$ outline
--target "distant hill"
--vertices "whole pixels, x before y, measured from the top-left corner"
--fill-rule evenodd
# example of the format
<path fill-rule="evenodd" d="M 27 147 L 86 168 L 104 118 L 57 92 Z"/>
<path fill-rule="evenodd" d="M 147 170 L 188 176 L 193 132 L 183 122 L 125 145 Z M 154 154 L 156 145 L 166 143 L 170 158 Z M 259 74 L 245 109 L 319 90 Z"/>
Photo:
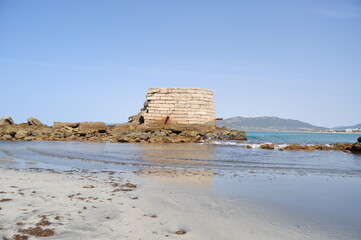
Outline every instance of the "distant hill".
<path fill-rule="evenodd" d="M 217 121 L 217 126 L 226 126 L 233 129 L 243 130 L 274 131 L 307 131 L 324 130 L 328 128 L 316 126 L 297 120 L 288 119 L 284 119 L 276 117 L 241 117 L 237 116 L 219 121 Z"/>
<path fill-rule="evenodd" d="M 361 128 L 361 124 L 355 124 L 357 125 L 349 126 L 342 126 L 334 127 L 333 129 L 341 130 L 350 129 Z"/>

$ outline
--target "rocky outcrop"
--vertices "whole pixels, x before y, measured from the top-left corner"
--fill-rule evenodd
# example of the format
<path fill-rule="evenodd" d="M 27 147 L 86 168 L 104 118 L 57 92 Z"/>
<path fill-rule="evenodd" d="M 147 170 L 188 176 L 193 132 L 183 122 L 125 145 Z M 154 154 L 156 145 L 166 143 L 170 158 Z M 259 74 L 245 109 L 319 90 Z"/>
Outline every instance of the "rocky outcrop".
<path fill-rule="evenodd" d="M 350 143 L 336 143 L 332 144 L 326 145 L 319 144 L 321 145 L 298 145 L 292 144 L 278 150 L 284 150 L 303 151 L 312 151 L 316 150 L 327 151 L 332 150 L 337 151 L 354 152 L 361 151 L 361 144 L 357 143 L 354 144 Z"/>
<path fill-rule="evenodd" d="M 153 129 L 137 127 L 136 129 L 133 125 L 127 124 L 122 125 L 117 125 L 110 129 L 112 137 L 111 140 L 113 142 L 137 142 L 160 143 L 171 143 L 194 142 L 200 142 L 212 139 L 227 140 L 247 140 L 245 133 L 243 131 L 231 130 L 227 128 L 212 128 L 199 125 L 200 126 L 193 126 L 166 128 L 155 128 Z"/>
<path fill-rule="evenodd" d="M 100 141 L 123 142 L 136 142 L 159 143 L 169 143 L 200 142 L 212 139 L 229 140 L 246 140 L 246 136 L 243 131 L 231 130 L 227 128 L 213 128 L 202 126 L 192 126 L 173 128 L 156 128 L 152 129 L 130 124 L 122 124 L 108 127 L 104 122 L 83 122 L 77 123 L 59 122 L 55 122 L 52 128 L 45 125 L 29 125 L 28 123 L 0 126 L 0 140 L 7 141 L 25 141 L 38 140 L 61 141 Z"/>
<path fill-rule="evenodd" d="M 7 125 L 13 125 L 14 123 L 13 119 L 9 116 L 5 116 L 1 118 L 0 121 L 0 126 Z"/>
<path fill-rule="evenodd" d="M 27 123 L 24 123 L 20 124 L 6 125 L 0 126 L 0 140 L 5 141 L 23 141 L 40 140 L 44 140 L 50 137 L 51 133 L 53 132 L 51 127 L 48 127 L 44 125 L 40 126 L 30 125 Z"/>
<path fill-rule="evenodd" d="M 33 117 L 29 117 L 27 120 L 27 123 L 30 125 L 39 126 L 43 126 L 44 124 L 40 121 L 37 119 Z"/>

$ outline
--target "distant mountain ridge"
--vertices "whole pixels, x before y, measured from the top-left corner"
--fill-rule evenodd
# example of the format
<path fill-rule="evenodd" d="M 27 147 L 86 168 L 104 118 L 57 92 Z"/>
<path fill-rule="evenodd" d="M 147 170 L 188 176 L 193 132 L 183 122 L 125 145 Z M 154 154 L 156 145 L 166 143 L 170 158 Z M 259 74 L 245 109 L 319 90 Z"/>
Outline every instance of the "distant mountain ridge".
<path fill-rule="evenodd" d="M 244 130 L 268 131 L 307 131 L 324 130 L 328 128 L 313 125 L 308 123 L 297 120 L 290 119 L 286 119 L 275 117 L 270 117 L 266 116 L 262 117 L 242 117 L 238 116 L 236 117 L 228 118 L 217 122 L 217 126 L 225 126 L 233 129 Z"/>

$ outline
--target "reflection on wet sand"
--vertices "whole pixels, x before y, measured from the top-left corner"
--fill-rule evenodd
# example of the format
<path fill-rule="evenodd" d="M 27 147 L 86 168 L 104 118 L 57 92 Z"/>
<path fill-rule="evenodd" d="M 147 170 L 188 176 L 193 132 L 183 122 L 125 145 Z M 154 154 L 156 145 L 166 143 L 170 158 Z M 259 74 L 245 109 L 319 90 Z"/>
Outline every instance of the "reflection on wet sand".
<path fill-rule="evenodd" d="M 161 181 L 169 183 L 173 183 L 193 186 L 202 187 L 211 187 L 213 179 L 214 174 L 212 170 L 196 170 L 176 169 L 168 170 L 164 169 L 150 168 L 146 168 L 146 169 L 138 171 L 137 172 L 142 175 L 146 176 L 154 180 Z"/>
<path fill-rule="evenodd" d="M 151 162 L 164 162 L 174 164 L 179 164 L 182 169 L 178 168 L 174 169 L 163 169 L 150 167 L 139 171 L 139 173 L 153 179 L 167 182 L 190 185 L 206 187 L 210 187 L 212 184 L 212 179 L 214 174 L 212 170 L 198 170 L 192 169 L 192 165 L 204 164 L 211 165 L 212 163 L 215 147 L 211 145 L 183 144 L 144 144 L 142 147 L 140 160 Z M 187 167 L 185 170 L 185 163 Z"/>
<path fill-rule="evenodd" d="M 214 149 L 216 148 L 212 145 L 185 144 L 142 144 L 141 146 L 140 153 L 141 157 L 137 158 L 140 160 L 155 162 L 179 163 L 186 164 L 212 164 Z"/>

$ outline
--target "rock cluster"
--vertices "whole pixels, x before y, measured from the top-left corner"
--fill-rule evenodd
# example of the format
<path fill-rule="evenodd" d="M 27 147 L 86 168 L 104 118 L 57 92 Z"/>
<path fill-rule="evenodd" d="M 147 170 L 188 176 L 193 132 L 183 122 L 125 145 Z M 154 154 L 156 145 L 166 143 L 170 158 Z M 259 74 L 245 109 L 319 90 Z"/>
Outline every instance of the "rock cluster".
<path fill-rule="evenodd" d="M 52 127 L 45 125 L 35 118 L 29 118 L 27 123 L 15 124 L 10 116 L 5 116 L 0 121 L 0 141 L 31 141 L 35 140 L 46 141 L 103 141 L 118 142 L 122 143 L 127 142 L 132 143 L 136 142 L 141 143 L 171 143 L 202 142 L 209 142 L 216 139 L 223 140 L 231 140 L 240 141 L 247 140 L 245 131 L 231 130 L 225 127 L 220 128 L 203 125 L 175 126 L 167 126 L 151 128 L 127 123 L 112 126 L 108 126 L 103 122 L 79 122 L 75 123 L 65 122 L 54 122 Z M 336 143 L 328 145 L 289 145 L 278 150 L 314 151 L 315 150 L 333 150 L 357 153 L 361 153 L 361 136 L 356 143 Z M 270 144 L 264 144 L 259 147 L 265 149 L 274 150 L 276 145 Z M 253 148 L 248 145 L 247 148 Z"/>
<path fill-rule="evenodd" d="M 354 152 L 361 152 L 361 144 L 359 143 L 336 143 L 332 144 L 326 145 L 319 144 L 321 145 L 294 145 L 296 144 L 289 145 L 279 150 L 286 150 L 305 151 L 310 151 L 319 150 L 324 151 L 333 150 L 337 151 Z"/>
<path fill-rule="evenodd" d="M 111 128 L 112 136 L 111 142 L 138 142 L 161 143 L 171 143 L 194 142 L 202 142 L 213 139 L 228 140 L 247 140 L 245 132 L 236 130 L 231 130 L 225 127 L 221 128 L 209 128 L 202 126 L 197 127 L 199 128 L 191 127 L 193 128 L 188 127 L 180 128 L 182 127 L 174 128 L 157 128 L 153 129 L 147 128 L 140 128 L 133 130 L 130 126 L 128 129 L 123 125 L 119 125 Z"/>
<path fill-rule="evenodd" d="M 194 127 L 162 128 L 144 128 L 130 124 L 121 124 L 113 126 L 108 126 L 102 122 L 79 122 L 75 123 L 63 122 L 54 122 L 52 128 L 43 124 L 38 120 L 33 118 L 29 118 L 28 123 L 16 124 L 9 124 L 0 126 L 0 140 L 5 141 L 30 141 L 34 140 L 53 141 L 99 141 L 122 142 L 136 142 L 159 143 L 201 142 L 211 139 L 236 140 L 246 140 L 246 136 L 243 131 L 231 130 L 227 128 L 215 128 L 203 126 Z"/>

